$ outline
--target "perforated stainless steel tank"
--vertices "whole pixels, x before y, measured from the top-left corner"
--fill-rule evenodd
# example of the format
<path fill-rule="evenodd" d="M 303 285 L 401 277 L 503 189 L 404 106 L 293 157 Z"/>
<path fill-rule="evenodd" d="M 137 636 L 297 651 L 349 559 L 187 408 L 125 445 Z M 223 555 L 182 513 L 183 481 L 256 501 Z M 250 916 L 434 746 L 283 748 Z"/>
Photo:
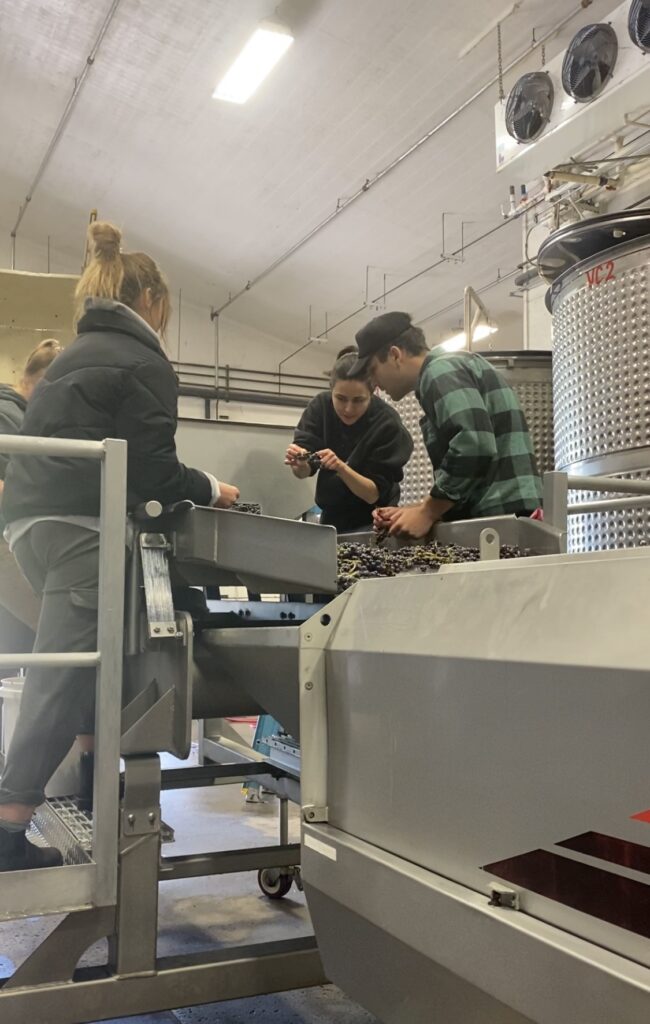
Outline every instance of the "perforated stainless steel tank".
<path fill-rule="evenodd" d="M 541 473 L 554 468 L 553 430 L 553 407 L 551 353 L 544 351 L 517 351 L 505 353 L 482 353 L 506 378 L 518 397 L 527 420 L 531 435 L 539 468 Z M 413 394 L 395 404 L 383 396 L 397 410 L 414 440 L 414 451 L 405 469 L 401 501 L 406 504 L 419 501 L 428 494 L 432 485 L 432 468 L 422 437 L 419 423 L 423 411 Z"/>
<path fill-rule="evenodd" d="M 577 475 L 607 474 L 632 479 L 650 478 L 650 216 L 649 210 L 600 218 L 564 229 L 551 237 L 540 252 L 540 266 L 545 276 L 555 278 L 550 296 L 553 319 L 554 353 L 553 361 L 556 467 Z M 578 551 L 633 546 L 650 542 L 650 508 L 632 508 L 570 517 L 569 550 Z M 575 492 L 572 504 L 603 496 L 589 492 Z"/>

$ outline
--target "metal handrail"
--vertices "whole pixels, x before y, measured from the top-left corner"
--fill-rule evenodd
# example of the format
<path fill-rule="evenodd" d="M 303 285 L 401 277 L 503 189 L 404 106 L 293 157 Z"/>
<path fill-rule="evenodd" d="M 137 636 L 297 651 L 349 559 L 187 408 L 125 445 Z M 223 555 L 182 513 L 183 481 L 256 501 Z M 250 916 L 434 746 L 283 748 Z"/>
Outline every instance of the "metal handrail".
<path fill-rule="evenodd" d="M 62 439 L 0 434 L 0 452 L 4 454 L 29 454 L 54 457 L 60 456 L 86 458 L 100 460 L 104 458 L 106 442 L 97 442 L 72 439 Z"/>
<path fill-rule="evenodd" d="M 56 667 L 94 667 L 100 664 L 100 652 L 57 653 L 44 654 L 42 653 L 0 654 L 0 668 L 7 668 L 15 666 L 18 658 L 21 667 L 43 666 Z"/>
<path fill-rule="evenodd" d="M 575 475 L 559 471 L 545 473 L 543 481 L 543 497 L 544 523 L 560 531 L 563 550 L 566 550 L 566 538 L 569 516 L 650 506 L 650 480 L 626 480 L 611 476 L 599 475 Z M 614 498 L 569 504 L 569 492 L 575 490 L 616 494 Z"/>
<path fill-rule="evenodd" d="M 117 861 L 119 794 L 119 773 L 123 655 L 126 520 L 127 442 L 119 439 L 107 439 L 101 442 L 1 434 L 0 453 L 88 459 L 101 461 L 97 651 L 91 652 L 8 654 L 0 656 L 0 665 L 96 667 L 96 712 L 95 777 L 93 837 L 93 864 L 66 867 L 65 884 L 54 884 L 48 871 L 30 873 L 29 887 L 18 885 L 16 874 L 0 875 L 0 910 L 20 914 L 50 913 L 70 908 L 72 878 L 78 879 L 79 903 L 103 907 L 115 906 L 117 898 Z"/>
<path fill-rule="evenodd" d="M 579 476 L 568 474 L 567 478 L 568 490 L 582 490 L 606 492 L 632 495 L 637 494 L 650 496 L 650 481 L 642 480 L 622 480 L 616 477 L 602 475 L 588 476 Z"/>
<path fill-rule="evenodd" d="M 250 370 L 233 367 L 228 364 L 216 368 L 207 364 L 172 362 L 178 377 L 181 393 L 188 394 L 188 388 L 203 388 L 206 396 L 238 401 L 254 401 L 261 396 L 272 396 L 277 401 L 278 396 L 283 396 L 290 403 L 299 399 L 304 406 L 319 392 L 327 386 L 327 381 L 324 376 L 316 375 L 280 374 L 276 371 Z"/>

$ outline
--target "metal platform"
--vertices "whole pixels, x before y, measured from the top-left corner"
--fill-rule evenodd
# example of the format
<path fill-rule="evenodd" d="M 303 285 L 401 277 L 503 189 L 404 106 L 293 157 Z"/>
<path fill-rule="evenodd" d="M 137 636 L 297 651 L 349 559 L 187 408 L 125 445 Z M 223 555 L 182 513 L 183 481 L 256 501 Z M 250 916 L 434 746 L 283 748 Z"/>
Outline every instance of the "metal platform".
<path fill-rule="evenodd" d="M 54 847 L 61 850 L 66 865 L 91 863 L 92 859 L 92 840 L 93 822 L 92 813 L 79 810 L 74 800 L 68 797 L 50 799 L 36 811 L 28 835 L 31 842 L 40 847 Z M 175 841 L 174 828 L 161 821 L 161 842 L 167 844 Z"/>

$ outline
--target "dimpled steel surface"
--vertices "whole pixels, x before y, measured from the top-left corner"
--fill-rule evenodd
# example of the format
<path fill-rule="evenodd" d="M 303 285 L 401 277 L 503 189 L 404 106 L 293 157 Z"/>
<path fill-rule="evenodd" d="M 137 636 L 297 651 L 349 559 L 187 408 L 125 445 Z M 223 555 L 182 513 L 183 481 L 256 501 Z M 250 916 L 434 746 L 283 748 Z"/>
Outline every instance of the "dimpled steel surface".
<path fill-rule="evenodd" d="M 650 478 L 650 239 L 644 244 L 635 242 L 619 247 L 614 253 L 600 254 L 584 261 L 569 272 L 553 298 L 555 444 L 557 468 L 585 475 L 604 473 L 631 479 Z M 628 509 L 570 517 L 569 550 L 582 551 L 634 546 L 645 543 L 650 535 L 650 509 Z M 573 504 L 604 497 L 588 492 L 577 492 L 570 497 Z"/>

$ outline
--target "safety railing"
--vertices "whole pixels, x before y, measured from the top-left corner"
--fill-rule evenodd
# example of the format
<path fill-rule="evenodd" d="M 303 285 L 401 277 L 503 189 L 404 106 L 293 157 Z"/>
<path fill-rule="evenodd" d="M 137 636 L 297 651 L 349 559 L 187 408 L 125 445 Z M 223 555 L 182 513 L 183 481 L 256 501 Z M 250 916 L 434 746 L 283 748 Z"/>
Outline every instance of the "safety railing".
<path fill-rule="evenodd" d="M 101 481 L 97 651 L 81 653 L 0 654 L 0 669 L 15 665 L 51 667 L 96 667 L 95 787 L 92 856 L 91 863 L 25 872 L 0 873 L 0 919 L 81 909 L 85 907 L 110 907 L 116 904 L 117 889 L 119 782 L 123 656 L 126 523 L 127 444 L 124 440 L 108 439 L 98 442 L 0 435 L 0 453 L 95 460 L 101 463 Z"/>
<path fill-rule="evenodd" d="M 569 516 L 631 508 L 646 507 L 650 505 L 650 480 L 629 480 L 611 476 L 593 475 L 573 475 L 558 471 L 544 474 L 543 487 L 543 504 L 545 524 L 555 528 L 562 534 L 562 549 L 566 551 L 566 541 Z M 584 491 L 616 494 L 616 497 L 569 504 L 569 494 L 573 491 Z"/>

